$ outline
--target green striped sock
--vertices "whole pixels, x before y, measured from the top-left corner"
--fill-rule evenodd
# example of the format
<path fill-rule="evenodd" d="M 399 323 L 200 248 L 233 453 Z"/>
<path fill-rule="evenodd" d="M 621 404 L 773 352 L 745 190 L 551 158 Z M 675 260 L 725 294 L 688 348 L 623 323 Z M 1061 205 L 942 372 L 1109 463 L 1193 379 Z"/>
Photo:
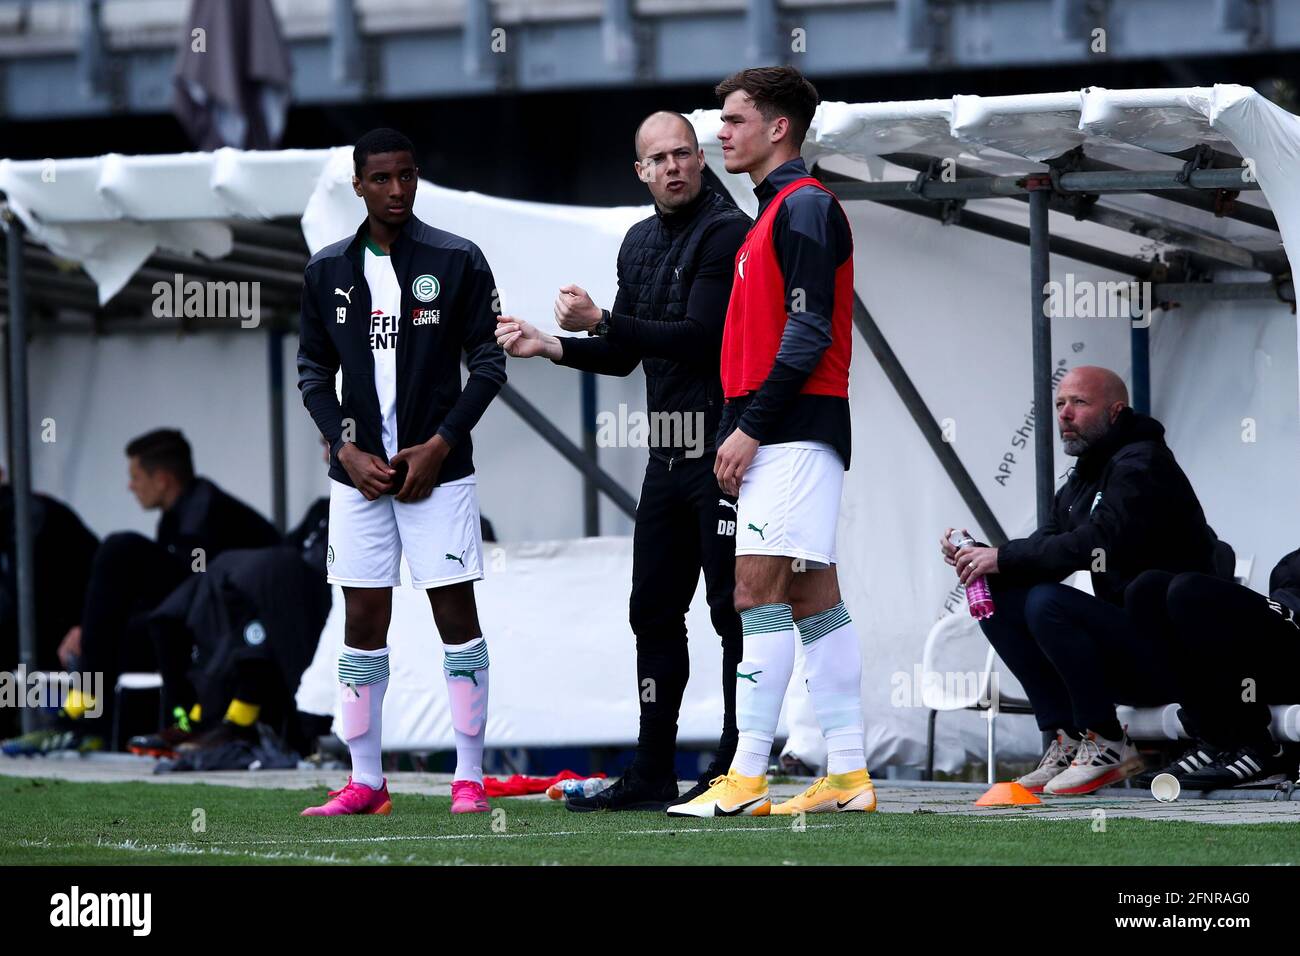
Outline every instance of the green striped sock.
<path fill-rule="evenodd" d="M 741 612 L 742 628 L 743 635 L 774 633 L 793 630 L 794 624 L 790 605 L 773 603 L 760 605 Z"/>
<path fill-rule="evenodd" d="M 783 700 L 791 677 L 795 652 L 795 630 L 790 604 L 773 603 L 758 606 L 741 612 L 742 626 L 742 658 L 736 669 L 736 706 L 738 737 L 737 746 L 731 769 L 744 776 L 765 775 Z"/>
<path fill-rule="evenodd" d="M 489 658 L 486 639 L 482 636 L 462 645 L 444 645 L 444 670 L 449 675 L 460 673 L 461 676 L 468 676 L 475 671 L 489 668 Z"/>
<path fill-rule="evenodd" d="M 347 649 L 340 653 L 338 664 L 338 682 L 359 686 L 376 683 L 389 678 L 389 656 L 385 647 L 382 653 L 366 654 Z"/>
<path fill-rule="evenodd" d="M 801 619 L 795 623 L 800 635 L 803 645 L 807 647 L 828 633 L 849 623 L 851 619 L 842 601 L 832 607 L 825 610 Z"/>

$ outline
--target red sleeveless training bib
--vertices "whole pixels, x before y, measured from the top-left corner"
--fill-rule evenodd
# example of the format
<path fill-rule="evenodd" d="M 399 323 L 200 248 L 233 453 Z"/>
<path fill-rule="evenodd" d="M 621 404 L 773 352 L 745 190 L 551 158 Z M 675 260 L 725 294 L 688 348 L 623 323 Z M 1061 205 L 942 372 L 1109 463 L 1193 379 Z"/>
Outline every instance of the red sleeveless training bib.
<path fill-rule="evenodd" d="M 829 192 L 815 177 L 802 177 L 780 190 L 751 228 L 736 257 L 736 271 L 725 321 L 721 359 L 721 377 L 725 397 L 730 400 L 753 392 L 765 381 L 775 361 L 787 319 L 785 283 L 773 242 L 774 218 L 785 198 L 799 188 L 811 185 Z M 852 338 L 853 278 L 853 259 L 851 255 L 836 269 L 832 316 L 832 342 L 802 388 L 800 393 L 847 397 Z"/>

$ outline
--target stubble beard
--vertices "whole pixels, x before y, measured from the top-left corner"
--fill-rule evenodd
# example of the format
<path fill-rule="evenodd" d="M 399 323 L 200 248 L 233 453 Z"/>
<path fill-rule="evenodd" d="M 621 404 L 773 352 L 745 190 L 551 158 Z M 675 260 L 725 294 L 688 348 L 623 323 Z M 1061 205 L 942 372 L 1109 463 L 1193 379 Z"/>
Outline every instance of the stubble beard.
<path fill-rule="evenodd" d="M 1107 434 L 1112 425 L 1104 419 L 1088 432 L 1081 429 L 1077 430 L 1077 438 L 1068 440 L 1063 439 L 1063 449 L 1067 455 L 1074 457 L 1080 456 Z"/>

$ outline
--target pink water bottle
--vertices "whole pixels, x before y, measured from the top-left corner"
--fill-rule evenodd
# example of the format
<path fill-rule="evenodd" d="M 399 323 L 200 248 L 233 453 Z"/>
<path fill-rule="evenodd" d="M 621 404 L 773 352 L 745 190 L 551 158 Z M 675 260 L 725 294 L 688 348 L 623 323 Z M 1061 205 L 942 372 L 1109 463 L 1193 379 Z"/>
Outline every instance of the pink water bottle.
<path fill-rule="evenodd" d="M 983 620 L 992 616 L 995 609 L 988 584 L 984 577 L 980 576 L 973 579 L 968 582 L 965 589 L 971 615 L 978 620 Z M 949 543 L 959 550 L 964 547 L 976 545 L 973 538 L 959 530 L 954 530 L 949 538 Z"/>

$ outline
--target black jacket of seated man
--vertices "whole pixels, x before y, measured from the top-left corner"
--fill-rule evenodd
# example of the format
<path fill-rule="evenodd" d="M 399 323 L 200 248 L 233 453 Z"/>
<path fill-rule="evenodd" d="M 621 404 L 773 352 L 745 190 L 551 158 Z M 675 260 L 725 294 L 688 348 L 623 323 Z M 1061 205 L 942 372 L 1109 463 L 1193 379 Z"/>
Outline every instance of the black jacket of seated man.
<path fill-rule="evenodd" d="M 58 646 L 67 631 L 79 621 L 93 559 L 99 541 L 71 508 L 54 498 L 41 494 L 32 494 L 32 514 L 36 642 L 36 669 L 59 671 Z M 15 542 L 13 489 L 9 484 L 0 487 L 0 671 L 14 671 L 20 660 L 18 617 L 17 561 Z M 19 712 L 17 708 L 0 708 L 0 738 L 17 732 Z"/>
<path fill-rule="evenodd" d="M 998 548 L 998 574 L 989 578 L 993 587 L 1059 581 L 1080 570 L 1090 570 L 1095 596 L 1121 607 L 1126 586 L 1140 573 L 1149 569 L 1216 574 L 1216 536 L 1207 523 L 1200 502 L 1164 438 L 1164 427 L 1155 419 L 1125 407 L 1108 433 L 1080 456 L 1065 484 L 1056 493 L 1050 522 L 1026 538 L 1012 540 Z"/>
<path fill-rule="evenodd" d="M 33 559 L 34 563 L 36 643 L 36 667 L 45 670 L 59 670 L 57 647 L 69 628 L 78 623 L 93 559 L 99 541 L 71 508 L 54 498 L 36 492 L 32 497 Z M 14 517 L 14 498 L 12 486 L 4 485 L 0 487 L 0 671 L 14 669 L 19 660 L 17 569 Z"/>
<path fill-rule="evenodd" d="M 201 549 L 208 560 L 229 549 L 271 546 L 280 543 L 280 536 L 271 523 L 251 507 L 223 490 L 207 478 L 196 477 L 170 508 L 161 514 L 157 529 L 157 540 L 167 551 L 182 558 L 188 567 L 195 561 L 194 549 Z"/>
<path fill-rule="evenodd" d="M 1065 730 L 1075 737 L 1088 729 L 1113 742 L 1122 736 L 1114 705 L 1154 706 L 1175 700 L 1177 682 L 1165 642 L 1134 625 L 1125 609 L 1125 588 L 1143 572 L 1219 574 L 1232 562 L 1208 525 L 1195 493 L 1164 439 L 1163 425 L 1148 416 L 1123 408 L 1108 431 L 1081 454 L 1066 483 L 1056 494 L 1051 520 L 1027 538 L 1012 540 L 998 549 L 998 572 L 987 576 L 997 610 L 979 626 L 1026 691 L 1042 731 Z M 1090 570 L 1095 597 L 1059 582 L 1079 570 Z"/>
<path fill-rule="evenodd" d="M 1270 574 L 1269 585 L 1270 597 L 1276 602 L 1293 612 L 1293 616 L 1300 616 L 1300 549 L 1296 549 L 1282 558 Z"/>

